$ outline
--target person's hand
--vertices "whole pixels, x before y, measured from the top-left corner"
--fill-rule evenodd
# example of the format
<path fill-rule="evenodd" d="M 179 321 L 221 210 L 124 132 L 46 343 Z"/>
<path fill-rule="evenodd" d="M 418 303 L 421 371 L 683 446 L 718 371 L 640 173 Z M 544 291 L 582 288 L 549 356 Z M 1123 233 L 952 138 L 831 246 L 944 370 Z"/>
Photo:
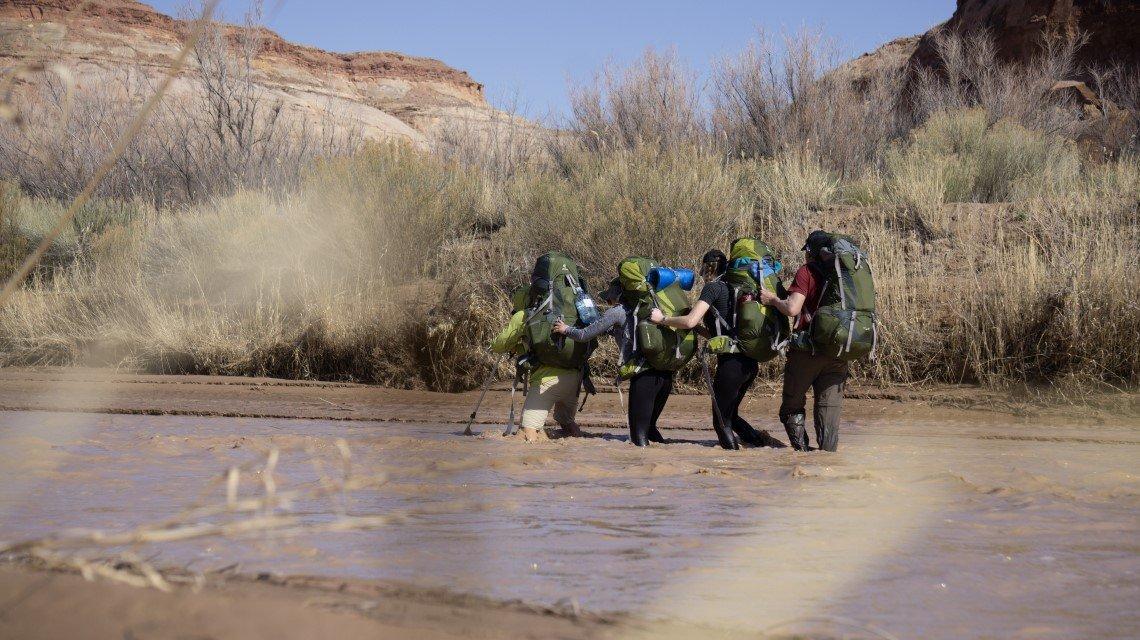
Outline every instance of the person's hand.
<path fill-rule="evenodd" d="M 660 309 L 655 308 L 651 310 L 649 318 L 650 322 L 656 324 L 660 324 L 664 321 L 665 317 L 663 313 Z"/>
<path fill-rule="evenodd" d="M 762 289 L 759 293 L 759 300 L 762 305 L 770 305 L 780 299 L 773 293 L 767 290 Z"/>
<path fill-rule="evenodd" d="M 560 319 L 554 321 L 554 323 L 552 327 L 552 331 L 559 334 L 566 334 L 570 328 L 567 324 L 566 324 Z"/>

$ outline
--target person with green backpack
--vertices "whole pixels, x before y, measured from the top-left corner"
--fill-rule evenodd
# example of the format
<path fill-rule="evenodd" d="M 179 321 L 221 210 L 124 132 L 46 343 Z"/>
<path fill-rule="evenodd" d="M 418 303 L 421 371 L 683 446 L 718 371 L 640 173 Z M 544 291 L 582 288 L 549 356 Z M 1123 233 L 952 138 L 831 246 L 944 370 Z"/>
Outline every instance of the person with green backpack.
<path fill-rule="evenodd" d="M 685 365 L 696 352 L 696 335 L 690 331 L 661 327 L 649 321 L 652 313 L 674 316 L 687 314 L 690 306 L 685 291 L 692 286 L 695 274 L 685 269 L 670 269 L 647 257 L 630 256 L 618 264 L 618 275 L 604 297 L 621 301 L 599 321 L 607 328 L 593 326 L 581 331 L 565 329 L 567 335 L 576 339 L 589 339 L 609 330 L 618 342 L 620 350 L 617 385 L 626 380 L 630 381 L 630 400 L 627 414 L 631 443 L 644 447 L 649 441 L 664 442 L 656 423 L 672 390 L 674 373 Z"/>
<path fill-rule="evenodd" d="M 647 446 L 649 442 L 664 443 L 664 439 L 657 425 L 657 421 L 672 390 L 673 382 L 673 371 L 664 371 L 648 368 L 630 378 L 629 401 L 627 419 L 631 443 L 637 446 Z M 553 330 L 579 342 L 587 342 L 607 334 L 613 337 L 618 347 L 620 362 L 628 362 L 635 358 L 635 334 L 637 330 L 635 307 L 626 305 L 622 299 L 623 290 L 619 278 L 614 278 L 607 289 L 599 294 L 600 299 L 611 306 L 598 320 L 584 328 L 573 327 L 561 321 L 555 323 Z"/>
<path fill-rule="evenodd" d="M 521 424 L 523 438 L 529 442 L 538 440 L 548 415 L 553 410 L 555 420 L 567 436 L 582 436 L 576 421 L 578 395 L 584 385 L 591 394 L 593 390 L 589 377 L 588 358 L 595 344 L 594 340 L 576 341 L 554 331 L 555 324 L 560 321 L 571 326 L 586 325 L 596 320 L 597 309 L 585 291 L 585 283 L 572 259 L 558 252 L 551 252 L 539 257 L 534 266 L 529 287 L 520 287 L 511 295 L 514 312 L 508 325 L 492 340 L 491 350 L 496 353 L 514 353 L 519 355 L 519 366 L 529 371 Z"/>
<path fill-rule="evenodd" d="M 773 346 L 781 335 L 780 322 L 775 313 L 761 308 L 754 298 L 758 283 L 757 278 L 768 286 L 775 286 L 774 273 L 766 273 L 761 263 L 772 254 L 765 243 L 753 238 L 740 238 L 731 243 L 731 259 L 718 249 L 711 249 L 703 256 L 701 274 L 705 282 L 698 301 L 687 315 L 668 317 L 656 312 L 650 317 L 653 322 L 679 329 L 693 329 L 704 323 L 702 334 L 709 338 L 705 348 L 718 357 L 715 376 L 710 379 L 705 365 L 712 398 L 714 428 L 720 445 L 726 449 L 739 449 L 741 441 L 752 446 L 784 446 L 766 432 L 755 428 L 739 414 L 740 404 L 756 379 L 760 362 L 775 356 Z"/>
<path fill-rule="evenodd" d="M 785 297 L 769 291 L 760 292 L 760 302 L 796 319 L 785 366 L 782 399 L 779 416 L 786 429 L 791 445 L 797 450 L 808 450 L 809 442 L 805 426 L 806 391 L 810 388 L 815 392 L 813 416 L 818 449 L 836 452 L 843 395 L 851 361 L 874 356 L 878 338 L 877 334 L 874 284 L 867 256 L 850 237 L 818 230 L 810 233 L 803 247 L 806 262 L 796 273 Z"/>

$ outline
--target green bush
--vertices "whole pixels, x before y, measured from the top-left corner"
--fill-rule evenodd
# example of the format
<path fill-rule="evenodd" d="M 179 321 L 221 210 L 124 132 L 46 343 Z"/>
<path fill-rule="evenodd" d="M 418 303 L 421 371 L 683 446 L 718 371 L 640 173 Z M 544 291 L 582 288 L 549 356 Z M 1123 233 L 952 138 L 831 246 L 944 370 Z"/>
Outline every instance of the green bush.
<path fill-rule="evenodd" d="M 922 210 L 953 202 L 1007 202 L 1056 182 L 1071 183 L 1080 175 L 1080 163 L 1075 144 L 1062 138 L 1033 132 L 1011 121 L 990 122 L 987 113 L 979 108 L 949 113 L 938 113 L 913 132 L 905 145 L 897 146 L 888 153 L 885 159 L 889 189 L 899 204 Z"/>

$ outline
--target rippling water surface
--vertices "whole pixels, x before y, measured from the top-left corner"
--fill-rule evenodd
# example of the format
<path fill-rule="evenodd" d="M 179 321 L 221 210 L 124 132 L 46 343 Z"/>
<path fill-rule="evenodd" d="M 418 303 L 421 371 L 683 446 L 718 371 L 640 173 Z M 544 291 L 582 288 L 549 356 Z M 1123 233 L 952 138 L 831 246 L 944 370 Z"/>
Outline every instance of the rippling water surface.
<path fill-rule="evenodd" d="M 712 447 L 712 432 L 666 431 L 674 443 L 638 451 L 616 434 L 527 445 L 511 440 L 462 437 L 453 426 L 320 421 L 0 412 L 0 539 L 19 539 L 76 527 L 121 528 L 164 520 L 192 502 L 230 465 L 259 460 L 273 446 L 283 451 L 275 478 L 283 491 L 315 478 L 319 469 L 334 475 L 339 459 L 332 441 L 342 436 L 352 449 L 352 465 L 365 473 L 389 472 L 389 484 L 349 495 L 346 509 L 355 515 L 431 510 L 380 530 L 237 541 L 206 539 L 147 548 L 164 562 L 205 570 L 240 562 L 242 571 L 341 575 L 402 581 L 505 598 L 757 629 L 794 618 L 820 614 L 870 623 L 900 638 L 1048 638 L 1135 637 L 1140 619 L 1140 430 L 953 423 L 934 419 L 847 424 L 837 455 L 765 449 L 731 453 Z M 294 504 L 294 510 L 312 521 L 326 520 L 336 504 L 324 499 Z M 205 499 L 223 501 L 220 484 Z"/>

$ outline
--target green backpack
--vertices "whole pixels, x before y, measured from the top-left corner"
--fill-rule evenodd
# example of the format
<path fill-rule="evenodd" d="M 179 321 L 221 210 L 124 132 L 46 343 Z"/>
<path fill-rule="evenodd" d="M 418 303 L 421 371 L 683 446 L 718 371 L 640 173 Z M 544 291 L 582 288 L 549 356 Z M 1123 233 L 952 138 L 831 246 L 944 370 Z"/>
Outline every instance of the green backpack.
<path fill-rule="evenodd" d="M 520 311 L 526 310 L 529 305 L 530 297 L 530 285 L 519 285 L 512 289 L 509 296 L 512 308 L 512 315 Z"/>
<path fill-rule="evenodd" d="M 713 352 L 729 352 L 742 353 L 760 362 L 765 362 L 777 356 L 790 335 L 790 326 L 786 317 L 773 307 L 761 305 L 757 297 L 760 288 L 775 292 L 782 288 L 778 276 L 778 263 L 771 248 L 761 240 L 751 237 L 742 237 L 733 241 L 730 246 L 729 267 L 722 279 L 730 287 L 735 305 L 735 318 L 717 318 L 717 336 L 726 335 L 736 338 L 721 347 L 713 348 Z"/>
<path fill-rule="evenodd" d="M 677 281 L 657 292 L 648 281 L 649 271 L 660 264 L 649 257 L 628 257 L 618 264 L 618 274 L 622 289 L 622 301 L 633 310 L 636 326 L 633 337 L 634 361 L 622 363 L 619 372 L 619 379 L 627 379 L 647 368 L 664 371 L 676 371 L 683 367 L 696 353 L 696 334 L 692 331 L 660 326 L 648 321 L 653 308 L 659 308 L 665 316 L 680 316 L 689 313 L 691 305 L 685 292 Z"/>
<path fill-rule="evenodd" d="M 561 368 L 580 369 L 584 367 L 596 342 L 580 343 L 552 331 L 555 320 L 561 319 L 570 326 L 580 326 L 575 300 L 576 293 L 587 288 L 574 261 L 567 255 L 557 252 L 550 252 L 539 257 L 533 268 L 525 312 L 525 341 L 530 352 L 539 363 Z"/>
<path fill-rule="evenodd" d="M 877 345 L 877 320 L 875 302 L 875 289 L 868 257 L 850 236 L 830 233 L 830 241 L 820 252 L 819 261 L 811 266 L 824 281 L 819 305 L 807 330 L 808 346 L 815 353 L 829 354 L 846 361 L 851 361 L 874 355 Z"/>

